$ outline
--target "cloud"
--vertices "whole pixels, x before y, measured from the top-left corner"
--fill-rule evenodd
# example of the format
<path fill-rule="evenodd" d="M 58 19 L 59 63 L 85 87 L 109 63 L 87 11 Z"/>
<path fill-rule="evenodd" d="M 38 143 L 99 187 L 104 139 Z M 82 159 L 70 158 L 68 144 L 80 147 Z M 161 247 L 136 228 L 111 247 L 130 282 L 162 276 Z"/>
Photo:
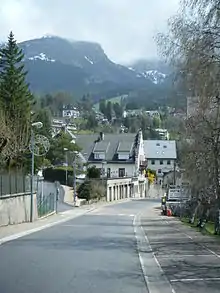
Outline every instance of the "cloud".
<path fill-rule="evenodd" d="M 0 35 L 0 39 L 5 39 L 10 30 L 13 30 L 18 41 L 26 40 L 32 38 L 39 37 L 47 33 L 77 40 L 86 40 L 98 42 L 102 45 L 108 56 L 113 60 L 119 62 L 126 62 L 140 58 L 152 58 L 156 57 L 156 45 L 153 38 L 157 32 L 166 30 L 166 22 L 169 17 L 175 13 L 178 7 L 178 0 L 79 0 L 1 0 L 0 11 L 0 24 L 1 30 Z"/>

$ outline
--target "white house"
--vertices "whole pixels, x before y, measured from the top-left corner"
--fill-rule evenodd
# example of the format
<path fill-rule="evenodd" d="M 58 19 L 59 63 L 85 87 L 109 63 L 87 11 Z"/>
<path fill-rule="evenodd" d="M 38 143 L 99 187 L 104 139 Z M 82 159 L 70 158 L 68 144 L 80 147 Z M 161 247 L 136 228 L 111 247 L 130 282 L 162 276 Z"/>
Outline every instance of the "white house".
<path fill-rule="evenodd" d="M 147 164 L 149 169 L 156 171 L 158 179 L 158 184 L 163 184 L 163 179 L 165 174 L 169 173 L 171 171 L 175 171 L 176 165 L 177 154 L 176 147 L 176 143 L 175 141 L 167 140 L 144 140 L 144 146 L 145 156 L 147 160 Z"/>
<path fill-rule="evenodd" d="M 144 112 L 150 117 L 153 118 L 160 118 L 160 114 L 159 111 L 156 110 L 152 111 L 154 110 L 149 110 Z"/>
<path fill-rule="evenodd" d="M 86 154 L 86 159 L 90 166 L 95 166 L 100 169 L 103 175 L 108 178 L 131 177 L 138 177 L 141 172 L 141 167 L 144 166 L 145 162 L 144 146 L 142 132 L 141 130 L 136 134 L 127 133 L 115 134 L 107 134 L 101 133 L 97 135 L 90 134 L 86 135 L 76 135 L 76 143 L 83 149 L 82 153 Z"/>
<path fill-rule="evenodd" d="M 65 106 L 63 106 L 62 115 L 63 118 L 66 118 L 67 117 L 76 119 L 77 118 L 80 116 L 80 113 L 76 107 L 69 105 Z"/>
<path fill-rule="evenodd" d="M 158 128 L 154 130 L 157 132 L 158 132 L 159 135 L 162 140 L 169 140 L 170 136 L 169 133 L 167 129 Z"/>
<path fill-rule="evenodd" d="M 77 129 L 75 125 L 71 123 L 68 123 L 68 125 L 65 121 L 61 120 L 53 119 L 52 122 L 52 135 L 53 137 L 57 135 L 62 131 L 69 134 L 72 139 L 72 142 L 75 143 L 75 141 L 76 137 L 75 137 L 74 133 Z"/>

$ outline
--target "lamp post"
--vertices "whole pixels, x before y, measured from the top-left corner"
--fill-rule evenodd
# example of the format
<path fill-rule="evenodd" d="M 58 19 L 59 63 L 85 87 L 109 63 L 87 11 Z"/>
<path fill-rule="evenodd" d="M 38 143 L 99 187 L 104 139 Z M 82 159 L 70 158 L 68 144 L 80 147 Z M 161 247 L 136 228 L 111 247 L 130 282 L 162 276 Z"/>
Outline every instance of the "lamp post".
<path fill-rule="evenodd" d="M 67 183 L 68 179 L 68 148 L 64 148 L 64 150 L 66 154 L 66 172 L 65 177 L 66 187 L 67 185 L 68 181 Z"/>
<path fill-rule="evenodd" d="M 42 122 L 35 122 L 31 124 L 31 198 L 30 215 L 30 222 L 33 222 L 33 204 L 34 186 L 34 153 L 35 141 L 35 137 L 33 128 L 37 128 L 38 129 L 42 128 L 43 124 Z"/>
<path fill-rule="evenodd" d="M 105 170 L 104 166 L 108 163 L 106 161 L 102 161 L 102 184 L 103 186 L 103 182 L 105 174 Z"/>
<path fill-rule="evenodd" d="M 74 206 L 76 203 L 76 160 L 78 153 L 78 151 L 74 151 L 73 154 L 74 152 L 73 165 L 73 183 L 74 199 Z"/>

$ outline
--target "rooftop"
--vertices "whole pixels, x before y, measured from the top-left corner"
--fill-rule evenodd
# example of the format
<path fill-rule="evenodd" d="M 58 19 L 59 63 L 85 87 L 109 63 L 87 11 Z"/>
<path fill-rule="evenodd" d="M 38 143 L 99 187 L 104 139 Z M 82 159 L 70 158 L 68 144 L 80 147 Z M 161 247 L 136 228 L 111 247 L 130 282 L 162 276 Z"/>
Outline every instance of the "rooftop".
<path fill-rule="evenodd" d="M 172 140 L 144 140 L 144 148 L 145 154 L 147 159 L 175 159 L 177 158 L 176 145 L 176 141 Z"/>
<path fill-rule="evenodd" d="M 118 151 L 118 147 L 119 147 L 119 151 L 123 152 L 132 152 L 133 146 L 135 139 L 136 134 L 131 133 L 109 134 L 104 134 L 104 140 L 96 143 L 95 142 L 99 136 L 98 132 L 97 134 L 86 134 L 76 135 L 76 141 L 77 145 L 82 148 L 82 153 L 87 154 L 85 155 L 84 155 L 88 161 L 93 161 L 94 159 L 93 154 L 94 150 L 96 152 L 104 152 L 105 150 L 106 156 L 105 160 L 110 161 L 117 161 L 118 159 L 117 155 Z"/>

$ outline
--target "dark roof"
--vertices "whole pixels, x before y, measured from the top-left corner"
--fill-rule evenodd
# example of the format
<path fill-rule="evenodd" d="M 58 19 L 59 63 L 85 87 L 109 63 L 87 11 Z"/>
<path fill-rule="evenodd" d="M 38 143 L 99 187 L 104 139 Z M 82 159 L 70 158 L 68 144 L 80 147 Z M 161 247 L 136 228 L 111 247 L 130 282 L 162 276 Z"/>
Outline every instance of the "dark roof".
<path fill-rule="evenodd" d="M 96 142 L 99 136 L 99 134 L 86 134 L 76 135 L 76 142 L 78 146 L 82 148 L 81 152 L 88 161 L 98 161 L 100 160 L 95 160 L 93 154 L 94 150 L 96 152 L 100 151 L 101 152 L 105 151 L 106 152 L 106 156 L 105 160 L 108 161 L 116 161 L 120 162 L 117 155 L 118 150 L 118 146 L 121 152 L 130 152 L 131 160 L 130 158 L 129 162 L 133 162 L 134 161 L 133 152 L 133 147 L 135 139 L 136 134 L 126 133 L 120 134 L 105 134 L 104 136 L 104 140 L 102 141 Z"/>
<path fill-rule="evenodd" d="M 110 144 L 110 142 L 108 141 L 104 141 L 106 140 L 98 142 L 94 145 L 94 147 L 93 151 L 96 152 L 106 152 L 104 151 L 108 150 L 108 148 Z"/>
<path fill-rule="evenodd" d="M 130 152 L 133 146 L 133 142 L 132 144 L 132 146 L 130 142 L 126 141 L 120 141 L 118 147 L 117 151 L 120 152 Z"/>

